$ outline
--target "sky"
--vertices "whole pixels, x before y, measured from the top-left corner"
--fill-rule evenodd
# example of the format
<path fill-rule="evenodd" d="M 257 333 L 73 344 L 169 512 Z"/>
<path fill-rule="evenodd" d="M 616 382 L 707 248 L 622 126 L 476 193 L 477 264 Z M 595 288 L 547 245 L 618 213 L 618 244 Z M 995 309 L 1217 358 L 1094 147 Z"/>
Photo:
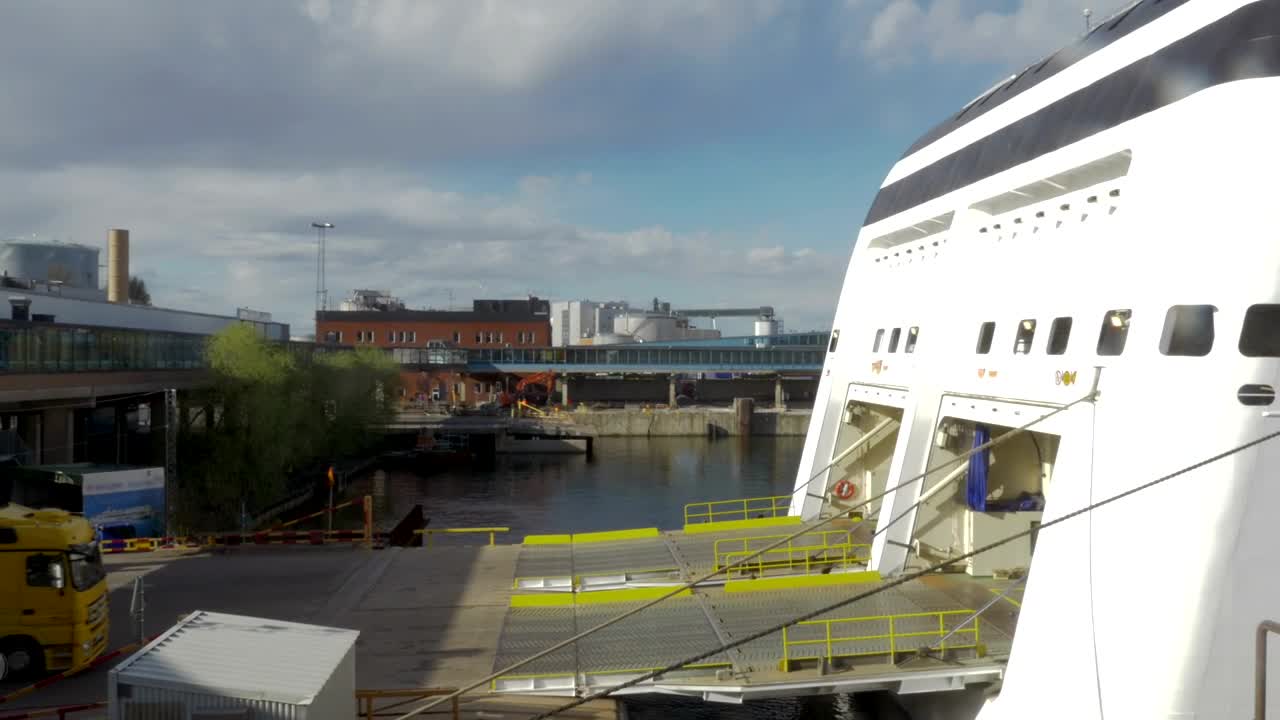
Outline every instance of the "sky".
<path fill-rule="evenodd" d="M 1098 19 L 1122 4 L 1119 0 L 665 0 L 220 0 L 216 2 L 42 0 L 6 3 L 0 25 L 0 236 L 78 242 L 104 248 L 109 227 L 131 230 L 131 271 L 145 280 L 156 305 L 232 315 L 238 306 L 267 311 L 302 335 L 313 331 L 317 264 L 315 221 L 331 222 L 325 271 L 331 306 L 355 288 L 388 289 L 412 307 L 469 307 L 473 297 L 667 301 L 674 307 L 775 307 L 789 331 L 829 328 L 854 238 L 885 175 L 910 142 L 993 84 L 1081 34 L 1086 4 Z"/>

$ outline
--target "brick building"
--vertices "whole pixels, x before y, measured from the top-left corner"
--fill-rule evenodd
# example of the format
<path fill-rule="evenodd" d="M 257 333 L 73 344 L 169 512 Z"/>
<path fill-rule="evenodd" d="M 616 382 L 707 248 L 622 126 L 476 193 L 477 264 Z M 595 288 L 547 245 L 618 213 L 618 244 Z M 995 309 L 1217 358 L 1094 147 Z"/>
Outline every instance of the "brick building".
<path fill-rule="evenodd" d="M 551 345 L 550 305 L 547 300 L 531 297 L 524 300 L 476 299 L 471 310 L 407 310 L 397 303 L 372 306 L 364 304 L 348 309 L 317 312 L 316 342 L 356 346 L 367 346 L 391 349 L 439 347 L 490 349 L 547 347 Z M 496 400 L 505 386 L 505 379 L 497 377 L 470 377 L 463 367 L 424 370 L 407 368 L 402 374 L 402 390 L 407 398 L 420 398 L 457 404 L 473 405 Z"/>

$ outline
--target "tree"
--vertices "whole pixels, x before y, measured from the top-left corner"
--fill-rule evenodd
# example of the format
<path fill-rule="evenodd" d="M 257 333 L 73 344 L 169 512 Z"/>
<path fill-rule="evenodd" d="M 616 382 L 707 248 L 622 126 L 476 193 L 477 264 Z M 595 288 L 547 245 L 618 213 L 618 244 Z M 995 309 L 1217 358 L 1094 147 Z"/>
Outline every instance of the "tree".
<path fill-rule="evenodd" d="M 151 302 L 151 297 L 148 291 L 144 280 L 136 276 L 131 276 L 129 280 L 128 291 L 128 298 L 131 303 L 150 306 Z"/>
<path fill-rule="evenodd" d="M 313 346 L 298 352 L 285 345 L 266 341 L 249 324 L 237 323 L 212 336 L 205 351 L 211 375 L 210 402 L 221 410 L 210 432 L 185 432 L 180 439 L 184 476 L 180 506 L 185 523 L 207 529 L 235 527 L 242 507 L 251 515 L 281 498 L 287 478 L 294 470 L 362 453 L 377 439 L 377 426 L 385 424 L 394 412 L 394 398 L 400 370 L 389 354 L 368 346 L 352 352 L 323 352 Z"/>

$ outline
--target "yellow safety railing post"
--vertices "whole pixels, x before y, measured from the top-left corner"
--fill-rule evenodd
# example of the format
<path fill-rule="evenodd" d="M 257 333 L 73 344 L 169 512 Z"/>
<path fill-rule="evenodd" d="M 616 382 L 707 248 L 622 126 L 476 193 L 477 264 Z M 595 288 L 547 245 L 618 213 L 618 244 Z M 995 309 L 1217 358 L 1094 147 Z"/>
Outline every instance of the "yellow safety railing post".
<path fill-rule="evenodd" d="M 788 628 L 784 627 L 782 631 L 783 651 L 782 667 L 781 668 L 783 672 L 790 672 L 789 656 Z"/>
<path fill-rule="evenodd" d="M 938 629 L 939 637 L 941 638 L 939 650 L 945 655 L 946 645 L 945 647 L 946 638 L 944 617 L 943 613 L 938 613 Z"/>
<path fill-rule="evenodd" d="M 892 663 L 896 658 L 897 649 L 896 646 L 896 629 L 894 616 L 890 615 L 888 618 L 889 622 L 890 655 L 890 662 Z"/>
<path fill-rule="evenodd" d="M 831 632 L 832 621 L 825 621 L 826 657 L 826 662 L 828 666 L 832 665 L 834 662 Z"/>

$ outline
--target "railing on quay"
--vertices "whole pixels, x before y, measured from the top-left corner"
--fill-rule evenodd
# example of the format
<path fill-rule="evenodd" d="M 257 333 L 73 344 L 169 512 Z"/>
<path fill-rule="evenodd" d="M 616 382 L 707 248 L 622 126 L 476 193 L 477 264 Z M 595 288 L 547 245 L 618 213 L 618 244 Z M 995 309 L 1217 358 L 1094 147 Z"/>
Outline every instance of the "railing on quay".
<path fill-rule="evenodd" d="M 433 546 L 435 534 L 466 534 L 487 533 L 489 537 L 488 545 L 493 547 L 496 543 L 496 533 L 505 533 L 510 532 L 510 527 L 464 527 L 460 528 L 426 528 L 414 530 L 414 535 L 426 535 L 426 545 L 429 547 Z"/>
<path fill-rule="evenodd" d="M 929 643 L 922 645 L 915 643 L 900 645 L 901 641 L 917 638 L 935 638 L 940 642 L 935 649 L 944 653 L 948 650 L 973 649 L 981 655 L 979 620 L 972 610 L 971 609 L 804 621 L 782 631 L 783 655 L 780 665 L 781 671 L 788 672 L 793 662 L 807 660 L 824 660 L 828 662 L 839 659 L 887 655 L 891 661 L 900 653 L 913 652 L 932 647 Z M 847 626 L 857 626 L 874 623 L 882 625 L 868 634 L 840 635 L 840 630 Z M 819 645 L 821 653 L 792 654 L 793 648 L 809 648 Z M 947 642 L 948 637 L 968 636 L 967 640 Z M 957 616 L 962 620 L 948 625 L 948 618 Z M 962 627 L 963 620 L 972 618 L 972 626 Z M 802 638 L 794 639 L 798 633 Z"/>
<path fill-rule="evenodd" d="M 732 521 L 751 520 L 753 512 L 757 517 L 766 517 L 773 518 L 785 516 L 789 513 L 791 495 L 761 497 L 713 501 L 702 501 L 689 503 L 684 506 L 684 525 Z"/>
<path fill-rule="evenodd" d="M 416 701 L 450 694 L 457 691 L 453 688 L 422 688 L 418 689 L 359 689 L 355 691 L 360 720 L 373 720 L 379 717 L 396 717 L 403 714 L 404 709 L 396 710 Z M 452 720 L 458 720 L 460 716 L 459 698 L 453 697 L 449 710 L 435 711 L 423 715 L 440 714 L 449 714 Z M 380 705 L 376 703 L 380 700 L 398 700 Z"/>

